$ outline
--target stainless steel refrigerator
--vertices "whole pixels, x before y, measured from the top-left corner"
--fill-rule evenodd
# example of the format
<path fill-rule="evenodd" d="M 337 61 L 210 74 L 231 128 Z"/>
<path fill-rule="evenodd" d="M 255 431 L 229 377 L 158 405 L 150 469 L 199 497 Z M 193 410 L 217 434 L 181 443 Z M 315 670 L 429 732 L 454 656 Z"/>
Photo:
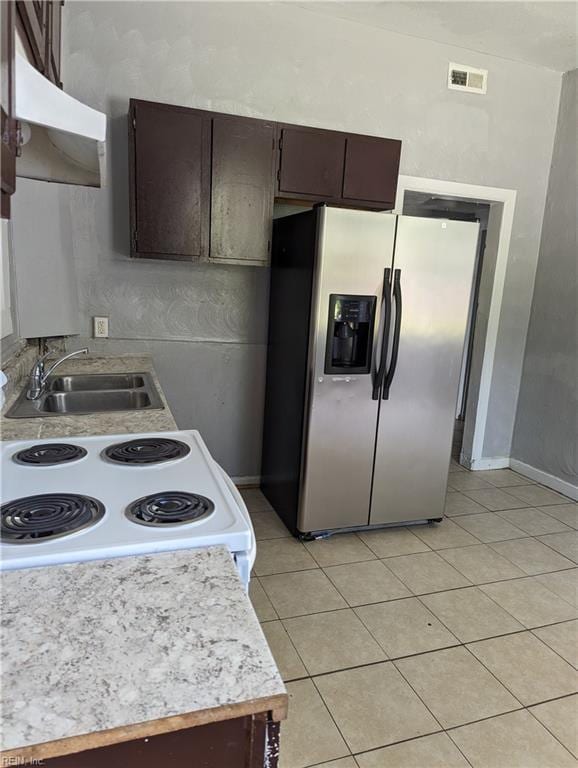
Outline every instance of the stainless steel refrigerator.
<path fill-rule="evenodd" d="M 323 206 L 274 221 L 266 395 L 261 482 L 265 494 L 293 534 L 306 536 L 341 530 L 442 519 L 443 514 L 459 380 L 478 236 L 478 224 L 447 220 L 419 218 Z"/>

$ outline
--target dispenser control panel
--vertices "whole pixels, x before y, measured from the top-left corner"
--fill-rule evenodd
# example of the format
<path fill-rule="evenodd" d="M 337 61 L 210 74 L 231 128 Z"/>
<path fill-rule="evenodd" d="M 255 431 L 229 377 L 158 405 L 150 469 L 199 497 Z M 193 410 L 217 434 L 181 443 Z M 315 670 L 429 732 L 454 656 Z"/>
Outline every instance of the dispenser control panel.
<path fill-rule="evenodd" d="M 325 358 L 325 374 L 364 373 L 369 374 L 370 372 L 376 302 L 376 296 L 363 296 L 330 294 L 329 301 L 328 323 Z"/>

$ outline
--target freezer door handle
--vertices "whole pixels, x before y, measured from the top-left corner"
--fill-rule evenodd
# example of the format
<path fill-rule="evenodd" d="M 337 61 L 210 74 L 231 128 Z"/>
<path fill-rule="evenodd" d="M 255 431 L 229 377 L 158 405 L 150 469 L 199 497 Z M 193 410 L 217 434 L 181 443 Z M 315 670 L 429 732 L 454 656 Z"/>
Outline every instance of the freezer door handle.
<path fill-rule="evenodd" d="M 379 366 L 376 372 L 374 379 L 372 397 L 373 400 L 378 400 L 385 373 L 387 362 L 387 355 L 391 316 L 391 285 L 390 281 L 391 269 L 386 267 L 384 271 L 382 301 L 382 311 L 383 323 Z"/>
<path fill-rule="evenodd" d="M 402 313 L 401 269 L 395 269 L 394 275 L 393 297 L 395 301 L 395 317 L 392 349 L 390 365 L 383 384 L 383 399 L 388 401 L 389 397 L 390 387 L 393 380 L 397 364 L 399 349 Z"/>

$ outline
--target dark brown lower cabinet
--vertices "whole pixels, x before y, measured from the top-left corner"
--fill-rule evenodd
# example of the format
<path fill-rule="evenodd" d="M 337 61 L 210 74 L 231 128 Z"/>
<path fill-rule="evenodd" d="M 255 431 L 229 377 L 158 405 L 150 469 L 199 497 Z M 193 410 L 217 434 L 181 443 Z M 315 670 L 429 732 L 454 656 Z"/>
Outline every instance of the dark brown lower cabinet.
<path fill-rule="evenodd" d="M 46 759 L 41 763 L 46 768 L 277 768 L 279 747 L 279 724 L 271 720 L 267 713 L 222 721 L 120 743 L 63 756 Z"/>

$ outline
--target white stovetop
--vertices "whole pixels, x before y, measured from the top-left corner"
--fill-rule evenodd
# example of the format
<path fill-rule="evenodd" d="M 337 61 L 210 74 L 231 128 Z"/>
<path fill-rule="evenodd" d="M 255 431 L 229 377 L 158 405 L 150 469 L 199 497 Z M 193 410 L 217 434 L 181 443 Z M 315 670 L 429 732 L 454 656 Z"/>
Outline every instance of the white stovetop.
<path fill-rule="evenodd" d="M 81 493 L 100 500 L 106 508 L 105 516 L 95 525 L 72 534 L 46 541 L 28 544 L 0 543 L 0 568 L 10 569 L 166 551 L 223 544 L 233 553 L 250 550 L 252 539 L 250 525 L 223 479 L 222 472 L 210 455 L 199 433 L 192 429 L 188 431 L 72 438 L 10 442 L 2 443 L 2 504 L 20 497 L 46 493 Z M 205 495 L 215 503 L 215 510 L 208 518 L 169 528 L 148 527 L 134 523 L 125 517 L 124 511 L 132 501 L 155 492 L 179 490 Z M 139 437 L 159 437 L 179 440 L 190 446 L 191 452 L 183 458 L 154 465 L 117 465 L 104 460 L 100 454 L 109 445 Z M 34 466 L 17 464 L 12 457 L 18 451 L 31 446 L 56 442 L 83 446 L 89 454 L 77 461 L 60 465 Z"/>

